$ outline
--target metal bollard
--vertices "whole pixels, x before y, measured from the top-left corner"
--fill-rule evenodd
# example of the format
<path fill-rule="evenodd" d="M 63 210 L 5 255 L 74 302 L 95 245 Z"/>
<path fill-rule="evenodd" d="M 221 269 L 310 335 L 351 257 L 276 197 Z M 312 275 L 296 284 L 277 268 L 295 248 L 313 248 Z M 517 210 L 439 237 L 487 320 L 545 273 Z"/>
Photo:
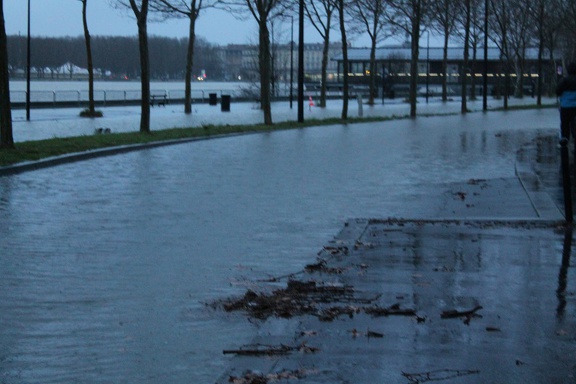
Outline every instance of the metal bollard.
<path fill-rule="evenodd" d="M 560 141 L 561 149 L 561 163 L 562 169 L 563 189 L 565 212 L 565 218 L 568 223 L 573 223 L 573 214 L 572 197 L 571 188 L 570 165 L 568 149 L 568 139 L 563 137 Z"/>

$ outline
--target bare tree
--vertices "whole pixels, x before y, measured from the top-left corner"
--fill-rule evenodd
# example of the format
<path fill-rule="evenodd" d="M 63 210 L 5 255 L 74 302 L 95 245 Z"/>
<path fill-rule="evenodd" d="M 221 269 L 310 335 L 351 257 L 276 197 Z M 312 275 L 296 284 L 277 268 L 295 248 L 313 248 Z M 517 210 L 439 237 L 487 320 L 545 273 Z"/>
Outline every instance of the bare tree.
<path fill-rule="evenodd" d="M 185 114 L 192 114 L 191 91 L 192 71 L 194 60 L 194 46 L 196 38 L 196 22 L 200 14 L 201 10 L 214 5 L 214 1 L 192 0 L 152 0 L 150 5 L 151 9 L 158 11 L 171 16 L 189 18 L 188 44 L 186 60 L 185 81 Z"/>
<path fill-rule="evenodd" d="M 101 117 L 103 113 L 95 111 L 94 90 L 94 77 L 93 64 L 91 44 L 91 37 L 89 31 L 87 20 L 87 6 L 88 0 L 80 0 L 82 4 L 82 15 L 84 35 L 86 50 L 87 63 L 89 86 L 88 94 L 89 104 L 88 110 L 81 113 L 82 116 L 93 117 Z"/>
<path fill-rule="evenodd" d="M 14 148 L 14 144 L 12 128 L 12 123 L 10 99 L 9 77 L 7 40 L 3 7 L 3 0 L 0 0 L 0 148 Z"/>
<path fill-rule="evenodd" d="M 354 20 L 360 24 L 362 30 L 368 34 L 371 43 L 370 52 L 370 62 L 369 66 L 370 70 L 369 79 L 369 99 L 368 104 L 373 105 L 376 91 L 376 47 L 378 43 L 390 36 L 390 34 L 386 34 L 386 23 L 388 8 L 387 0 L 353 0 L 350 8 L 350 12 Z"/>
<path fill-rule="evenodd" d="M 513 70 L 516 76 L 515 89 L 515 96 L 519 98 L 523 96 L 526 51 L 529 45 L 533 44 L 535 40 L 535 35 L 534 30 L 530 25 L 532 19 L 529 17 L 529 13 L 533 12 L 533 0 L 490 0 L 490 15 L 492 34 L 492 38 L 500 50 L 504 66 L 505 76 L 505 83 L 504 90 L 505 94 L 504 103 L 504 107 L 507 108 L 507 100 L 511 84 L 510 74 Z"/>
<path fill-rule="evenodd" d="M 543 54 L 545 43 L 545 33 L 546 18 L 550 16 L 546 14 L 546 10 L 547 11 L 545 2 L 542 0 L 536 0 L 534 5 L 535 9 L 535 12 L 531 12 L 531 16 L 534 23 L 534 27 L 536 31 L 537 40 L 538 44 L 538 59 L 537 65 L 538 81 L 536 86 L 537 96 L 537 105 L 541 106 L 542 73 L 542 68 Z"/>
<path fill-rule="evenodd" d="M 460 0 L 438 0 L 432 4 L 432 14 L 435 15 L 432 20 L 432 27 L 443 35 L 443 50 L 442 73 L 441 82 L 442 80 L 442 101 L 447 101 L 447 82 L 448 78 L 447 74 L 448 54 L 448 45 L 451 36 L 455 30 L 456 26 L 454 14 L 456 13 L 456 8 Z"/>
<path fill-rule="evenodd" d="M 555 70 L 557 66 L 555 54 L 559 44 L 563 29 L 565 15 L 564 8 L 564 0 L 537 0 L 537 8 L 535 24 L 539 41 L 538 48 L 538 81 L 537 83 L 538 97 L 537 105 L 541 105 L 541 96 L 544 91 L 544 79 L 547 78 L 548 95 L 554 94 L 557 79 Z M 547 73 L 544 73 L 543 65 L 544 57 L 544 49 L 548 50 L 548 59 L 550 64 Z"/>
<path fill-rule="evenodd" d="M 510 38 L 513 55 L 513 64 L 516 77 L 514 96 L 519 98 L 523 97 L 526 68 L 526 56 L 527 48 L 534 43 L 534 35 L 531 20 L 530 12 L 532 8 L 532 4 L 534 0 L 510 0 L 512 16 L 511 19 Z"/>
<path fill-rule="evenodd" d="M 270 32 L 267 24 L 275 17 L 282 16 L 282 12 L 287 8 L 284 0 L 222 0 L 222 5 L 232 12 L 248 12 L 256 21 L 258 25 L 259 44 L 258 45 L 258 63 L 260 83 L 260 102 L 264 117 L 264 122 L 267 126 L 272 124 L 271 101 L 271 82 L 272 72 Z"/>
<path fill-rule="evenodd" d="M 483 22 L 484 18 L 484 0 L 471 0 L 471 22 L 469 40 L 472 51 L 472 56 L 471 63 L 469 67 L 471 72 L 470 96 L 471 100 L 476 100 L 476 73 L 478 49 L 482 44 L 482 41 L 484 37 L 484 26 Z"/>
<path fill-rule="evenodd" d="M 347 4 L 346 0 L 337 0 L 337 7 L 339 19 L 339 25 L 341 34 L 341 38 L 343 58 L 343 103 L 341 116 L 342 120 L 347 120 L 348 116 L 348 109 L 349 87 L 349 71 L 348 50 L 347 33 L 346 29 L 345 10 Z"/>
<path fill-rule="evenodd" d="M 305 0 L 305 9 L 308 18 L 323 40 L 323 51 L 321 67 L 321 90 L 319 106 L 323 108 L 326 106 L 327 80 L 327 70 L 329 58 L 330 34 L 332 27 L 332 20 L 337 4 L 337 0 Z"/>
<path fill-rule="evenodd" d="M 563 53 L 563 57 L 567 63 L 576 60 L 576 47 L 574 44 L 574 40 L 576 37 L 576 2 L 572 0 L 561 0 L 560 7 L 559 7 L 563 13 L 562 23 L 562 28 L 560 42 Z"/>
<path fill-rule="evenodd" d="M 388 0 L 391 10 L 389 22 L 399 30 L 403 31 L 410 37 L 411 43 L 410 81 L 409 86 L 410 117 L 416 117 L 417 92 L 418 72 L 419 46 L 419 42 L 423 26 L 426 24 L 424 19 L 426 15 L 430 0 L 406 0 L 402 1 Z"/>
<path fill-rule="evenodd" d="M 505 74 L 504 97 L 504 108 L 507 109 L 508 105 L 508 94 L 510 78 L 509 74 L 510 70 L 510 63 L 512 59 L 512 55 L 510 47 L 510 40 L 509 33 L 511 20 L 511 13 L 509 9 L 510 5 L 508 0 L 490 0 L 489 8 L 491 37 L 499 49 L 503 63 Z"/>
<path fill-rule="evenodd" d="M 467 107 L 467 80 L 469 72 L 469 55 L 470 37 L 471 15 L 471 0 L 464 0 L 462 4 L 460 5 L 461 9 L 463 33 L 464 33 L 464 43 L 463 62 L 461 72 L 461 113 L 464 114 L 468 112 Z"/>
<path fill-rule="evenodd" d="M 466 89 L 470 88 L 470 93 L 464 93 L 472 100 L 476 99 L 475 71 L 477 59 L 477 54 L 478 48 L 484 35 L 483 30 L 484 25 L 482 21 L 484 14 L 484 0 L 471 0 L 468 2 L 459 2 L 456 7 L 456 15 L 454 18 L 456 27 L 455 32 L 455 36 L 464 43 L 466 53 L 465 62 L 465 69 L 467 72 L 462 75 L 466 76 Z M 472 57 L 470 61 L 470 50 L 472 50 Z M 470 81 L 470 85 L 468 88 L 468 77 Z"/>
<path fill-rule="evenodd" d="M 140 61 L 141 91 L 141 112 L 140 133 L 150 133 L 150 72 L 147 25 L 149 6 L 149 0 L 116 0 L 120 6 L 131 9 L 136 19 L 138 30 L 138 34 Z"/>

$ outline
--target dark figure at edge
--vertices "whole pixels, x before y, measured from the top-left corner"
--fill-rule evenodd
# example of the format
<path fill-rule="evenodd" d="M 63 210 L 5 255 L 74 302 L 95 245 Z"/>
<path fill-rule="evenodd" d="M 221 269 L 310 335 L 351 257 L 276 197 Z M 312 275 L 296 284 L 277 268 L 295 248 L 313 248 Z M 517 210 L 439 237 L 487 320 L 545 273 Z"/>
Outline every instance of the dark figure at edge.
<path fill-rule="evenodd" d="M 569 140 L 572 131 L 572 136 L 574 136 L 574 132 L 572 130 L 572 126 L 573 122 L 576 117 L 576 63 L 570 63 L 567 68 L 567 76 L 563 77 L 556 88 L 556 94 L 560 100 L 561 139 Z"/>

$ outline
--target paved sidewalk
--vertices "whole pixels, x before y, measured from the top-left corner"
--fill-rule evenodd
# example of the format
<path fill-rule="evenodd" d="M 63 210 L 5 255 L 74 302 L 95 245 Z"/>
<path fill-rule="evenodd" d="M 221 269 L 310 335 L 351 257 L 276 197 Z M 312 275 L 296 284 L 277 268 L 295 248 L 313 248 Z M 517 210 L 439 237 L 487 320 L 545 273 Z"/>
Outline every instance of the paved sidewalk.
<path fill-rule="evenodd" d="M 274 382 L 278 378 L 289 378 L 286 383 L 422 383 L 432 381 L 463 383 L 574 383 L 576 379 L 576 300 L 573 285 L 576 274 L 569 264 L 571 233 L 540 223 L 453 221 L 405 221 L 392 220 L 350 220 L 340 234 L 319 253 L 317 262 L 294 275 L 283 294 L 279 294 L 279 282 L 262 285 L 262 292 L 253 295 L 246 307 L 249 311 L 259 309 L 260 299 L 276 289 L 278 311 L 273 303 L 263 310 L 269 316 L 261 323 L 259 335 L 250 345 L 230 345 L 230 352 L 238 355 L 218 383 L 255 383 Z"/>
<path fill-rule="evenodd" d="M 516 179 L 471 181 L 465 185 L 453 185 L 440 200 L 439 220 L 378 220 L 354 219 L 347 222 L 341 232 L 320 251 L 316 259 L 292 276 L 260 284 L 255 293 L 244 295 L 241 310 L 249 317 L 260 318 L 259 336 L 249 345 L 230 345 L 231 353 L 238 355 L 217 383 L 260 383 L 286 377 L 290 383 L 416 383 L 439 381 L 461 383 L 574 383 L 576 379 L 576 271 L 570 264 L 572 231 L 564 228 L 561 214 L 549 198 L 540 200 L 538 210 L 533 203 Z M 295 281 L 301 288 L 294 292 Z"/>

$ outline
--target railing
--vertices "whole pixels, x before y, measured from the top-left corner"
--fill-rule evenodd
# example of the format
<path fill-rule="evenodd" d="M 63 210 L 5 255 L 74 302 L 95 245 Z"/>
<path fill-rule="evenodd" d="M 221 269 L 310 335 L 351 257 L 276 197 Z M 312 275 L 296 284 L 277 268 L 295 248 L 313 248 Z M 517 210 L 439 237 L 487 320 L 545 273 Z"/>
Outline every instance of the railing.
<path fill-rule="evenodd" d="M 59 90 L 55 91 L 39 90 L 30 92 L 30 102 L 35 107 L 53 108 L 58 107 L 77 107 L 86 106 L 89 100 L 88 90 Z M 138 105 L 141 101 L 141 90 L 94 90 L 94 101 L 99 106 Z M 253 101 L 259 98 L 256 91 L 252 96 L 244 90 L 235 88 L 233 89 L 207 90 L 199 90 L 193 89 L 191 93 L 192 101 L 198 103 L 208 102 L 210 93 L 216 93 L 219 100 L 224 95 L 230 95 L 235 100 Z M 150 90 L 150 94 L 166 94 L 168 103 L 183 103 L 185 95 L 185 90 L 168 90 L 159 88 Z M 11 103 L 14 108 L 23 108 L 26 104 L 26 91 L 11 91 Z M 367 86 L 350 85 L 349 96 L 354 97 L 368 94 Z M 327 97 L 336 98 L 344 96 L 340 87 L 330 87 L 327 93 Z M 290 94 L 287 86 L 278 87 L 276 89 L 276 98 L 287 98 Z M 319 87 L 308 86 L 305 91 L 306 96 L 318 97 L 320 93 Z M 294 87 L 293 92 L 294 98 L 297 93 L 297 87 Z"/>
<path fill-rule="evenodd" d="M 60 90 L 58 91 L 31 91 L 30 96 L 30 102 L 36 106 L 53 107 L 83 105 L 89 102 L 89 98 L 88 91 L 70 90 Z M 94 90 L 94 101 L 100 105 L 132 105 L 141 102 L 141 91 L 137 90 Z M 238 89 L 224 89 L 220 90 L 192 90 L 191 95 L 193 100 L 197 102 L 207 102 L 209 93 L 217 93 L 221 98 L 221 95 L 230 95 L 239 99 L 242 95 Z M 185 90 L 173 90 L 151 89 L 151 94 L 158 93 L 166 94 L 169 102 L 183 102 L 185 95 Z M 26 91 L 10 91 L 11 103 L 16 107 L 20 107 L 26 103 Z"/>

